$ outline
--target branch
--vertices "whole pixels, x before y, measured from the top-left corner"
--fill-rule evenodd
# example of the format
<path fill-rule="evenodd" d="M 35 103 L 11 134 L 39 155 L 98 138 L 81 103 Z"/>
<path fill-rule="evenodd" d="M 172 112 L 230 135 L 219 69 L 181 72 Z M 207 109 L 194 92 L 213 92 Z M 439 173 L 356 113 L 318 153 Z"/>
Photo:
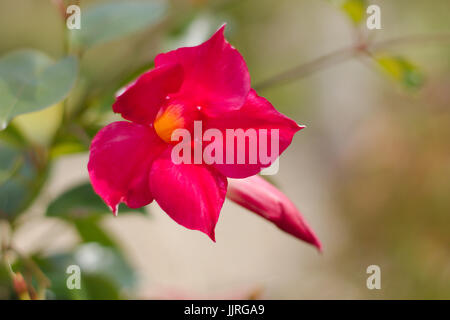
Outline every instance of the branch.
<path fill-rule="evenodd" d="M 386 40 L 371 44 L 362 43 L 334 51 L 304 64 L 302 64 L 273 76 L 253 87 L 257 90 L 263 90 L 270 87 L 283 84 L 300 79 L 330 66 L 338 64 L 361 54 L 370 54 L 374 51 L 384 50 L 384 49 L 399 45 L 414 44 L 425 44 L 437 42 L 450 42 L 450 34 L 444 34 L 420 35 L 412 35 Z"/>
<path fill-rule="evenodd" d="M 37 298 L 41 299 L 45 299 L 45 290 L 51 286 L 51 282 L 42 271 L 39 266 L 32 258 L 28 257 L 23 254 L 16 248 L 10 245 L 9 249 L 13 252 L 22 260 L 25 265 L 25 266 L 31 273 L 35 275 L 37 282 L 39 286 L 38 290 L 38 294 Z"/>

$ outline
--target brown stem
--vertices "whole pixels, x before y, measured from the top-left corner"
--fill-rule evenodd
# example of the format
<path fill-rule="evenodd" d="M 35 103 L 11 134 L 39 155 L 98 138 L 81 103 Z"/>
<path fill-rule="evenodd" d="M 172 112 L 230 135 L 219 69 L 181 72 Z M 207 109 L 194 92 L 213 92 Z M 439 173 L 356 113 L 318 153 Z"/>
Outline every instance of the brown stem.
<path fill-rule="evenodd" d="M 446 43 L 446 42 L 450 43 L 450 33 L 443 33 L 439 34 L 410 35 L 392 39 L 381 41 L 377 43 L 373 43 L 370 47 L 371 50 L 374 51 L 382 50 L 396 46 L 405 45 L 420 44 L 422 45 L 432 43 Z"/>
<path fill-rule="evenodd" d="M 278 85 L 284 84 L 304 77 L 328 67 L 345 61 L 360 54 L 369 54 L 374 51 L 384 50 L 384 49 L 399 45 L 414 44 L 424 44 L 438 42 L 450 42 L 450 34 L 444 34 L 420 35 L 412 35 L 381 41 L 377 43 L 367 44 L 369 43 L 356 43 L 355 45 L 334 51 L 311 61 L 280 73 L 254 86 L 255 90 L 261 90 Z"/>

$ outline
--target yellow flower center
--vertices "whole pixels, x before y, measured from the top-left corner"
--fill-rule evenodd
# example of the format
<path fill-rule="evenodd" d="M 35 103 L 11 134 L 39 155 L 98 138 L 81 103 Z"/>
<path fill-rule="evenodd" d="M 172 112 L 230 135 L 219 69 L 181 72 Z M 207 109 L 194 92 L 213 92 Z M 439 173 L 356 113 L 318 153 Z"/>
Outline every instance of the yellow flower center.
<path fill-rule="evenodd" d="M 166 142 L 169 143 L 171 142 L 171 137 L 174 130 L 185 127 L 185 119 L 183 116 L 183 106 L 179 104 L 174 104 L 167 107 L 168 108 L 161 109 L 158 113 L 154 122 L 154 128 L 159 137 Z"/>

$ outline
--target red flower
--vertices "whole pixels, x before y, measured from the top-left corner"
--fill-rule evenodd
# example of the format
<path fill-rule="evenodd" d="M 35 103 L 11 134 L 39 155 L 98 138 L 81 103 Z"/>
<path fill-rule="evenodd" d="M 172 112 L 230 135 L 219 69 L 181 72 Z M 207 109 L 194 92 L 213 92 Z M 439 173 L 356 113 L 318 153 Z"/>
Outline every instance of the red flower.
<path fill-rule="evenodd" d="M 131 122 L 120 121 L 108 125 L 99 132 L 92 142 L 88 169 L 93 187 L 116 215 L 118 203 L 124 202 L 131 208 L 142 207 L 155 200 L 170 217 L 183 226 L 204 232 L 214 241 L 214 231 L 227 190 L 227 177 L 244 178 L 257 174 L 261 169 L 270 165 L 275 159 L 271 158 L 269 163 L 262 161 L 258 152 L 256 163 L 246 161 L 240 165 L 237 161 L 207 164 L 173 163 L 171 155 L 175 145 L 171 138 L 176 129 L 184 129 L 188 132 L 194 132 L 194 122 L 200 121 L 204 130 L 213 129 L 226 136 L 226 129 L 266 129 L 267 137 L 266 142 L 275 136 L 272 129 L 278 129 L 279 155 L 287 148 L 296 132 L 302 128 L 293 121 L 280 113 L 265 99 L 259 96 L 250 87 L 250 76 L 245 62 L 240 53 L 224 39 L 224 25 L 207 41 L 199 46 L 182 48 L 156 56 L 155 68 L 142 75 L 119 95 L 112 109 Z M 223 155 L 232 153 L 235 161 L 241 151 L 234 145 L 223 144 Z M 245 154 L 252 153 L 248 142 L 245 146 Z M 257 136 L 257 152 L 260 148 L 261 136 Z M 197 143 L 194 139 L 190 140 L 193 152 Z"/>
<path fill-rule="evenodd" d="M 257 175 L 244 179 L 230 179 L 228 188 L 227 197 L 238 204 L 250 210 L 273 223 L 282 230 L 294 236 L 315 246 L 321 251 L 322 247 L 320 242 L 303 218 L 301 214 L 292 202 L 280 191 L 268 182 Z"/>

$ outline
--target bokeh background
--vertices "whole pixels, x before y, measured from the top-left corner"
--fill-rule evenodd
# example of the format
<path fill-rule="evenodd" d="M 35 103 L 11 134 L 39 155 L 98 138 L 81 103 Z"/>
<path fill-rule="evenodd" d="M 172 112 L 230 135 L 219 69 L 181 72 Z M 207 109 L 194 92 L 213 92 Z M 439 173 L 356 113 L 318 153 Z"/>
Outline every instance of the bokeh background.
<path fill-rule="evenodd" d="M 127 298 L 148 299 L 171 298 L 364 299 L 450 299 L 450 74 L 450 4 L 449 0 L 343 1 L 309 0 L 190 0 L 160 1 L 165 7 L 152 24 L 118 38 L 103 42 L 82 51 L 78 79 L 65 108 L 80 117 L 64 125 L 66 133 L 58 129 L 64 118 L 62 104 L 38 112 L 17 117 L 6 131 L 0 132 L 0 235 L 17 249 L 10 257 L 14 271 L 21 272 L 37 291 L 44 286 L 46 298 Z M 322 241 L 324 250 L 322 254 L 246 210 L 226 200 L 216 231 L 217 243 L 213 243 L 204 235 L 177 225 L 154 202 L 142 212 L 127 213 L 125 208 L 116 219 L 99 204 L 87 185 L 87 147 L 92 136 L 101 126 L 117 119 L 110 109 L 115 91 L 150 67 L 156 53 L 204 42 L 223 22 L 227 22 L 226 36 L 246 59 L 254 86 L 282 72 L 366 38 L 374 43 L 411 35 L 448 35 L 432 41 L 418 40 L 386 46 L 368 56 L 356 56 L 285 83 L 264 88 L 258 93 L 269 99 L 276 108 L 307 127 L 295 137 L 291 146 L 281 157 L 279 173 L 269 179 L 293 200 Z M 34 48 L 56 60 L 65 55 L 65 25 L 55 2 L 44 0 L 1 0 L 0 5 L 0 57 L 15 49 Z M 381 6 L 382 29 L 368 32 L 365 26 L 365 8 L 370 2 Z M 65 286 L 67 266 L 74 263 L 82 267 L 82 290 L 68 290 Z M 373 263 L 381 268 L 382 290 L 368 290 L 366 268 Z M 0 275 L 0 299 L 16 298 L 6 266 L 2 265 Z M 19 136 L 24 141 L 22 162 L 15 163 L 8 143 Z M 83 28 L 83 14 L 96 5 L 113 1 L 65 1 L 64 5 L 79 3 L 81 7 Z M 56 203 L 60 196 L 75 187 L 79 187 Z M 71 53 L 80 54 L 74 44 L 68 46 Z M 21 191 L 24 185 L 37 192 Z M 32 171 L 43 166 L 45 173 Z M 45 285 L 48 277 L 52 286 Z"/>

